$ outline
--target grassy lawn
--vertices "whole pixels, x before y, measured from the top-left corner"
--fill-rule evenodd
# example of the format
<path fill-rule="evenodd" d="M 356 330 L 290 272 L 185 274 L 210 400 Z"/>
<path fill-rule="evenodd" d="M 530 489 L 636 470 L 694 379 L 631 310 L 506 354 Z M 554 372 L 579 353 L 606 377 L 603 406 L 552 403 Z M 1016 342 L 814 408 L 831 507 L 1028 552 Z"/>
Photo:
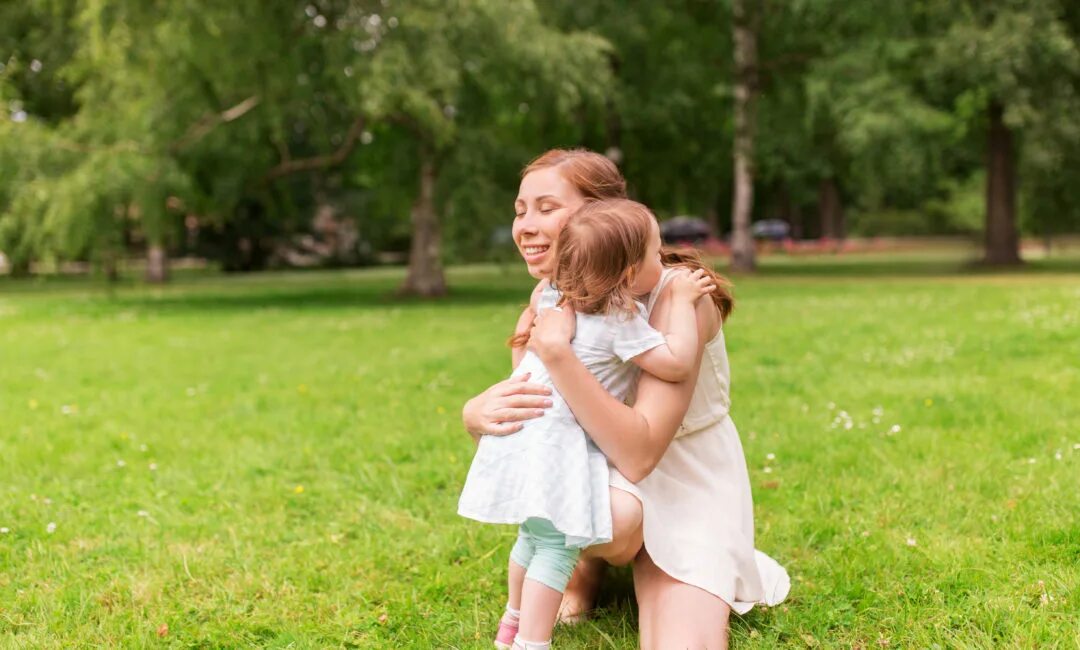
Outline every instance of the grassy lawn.
<path fill-rule="evenodd" d="M 0 283 L 0 640 L 0 647 L 285 647 L 487 648 L 504 601 L 504 568 L 514 531 L 456 517 L 455 504 L 473 450 L 457 416 L 464 399 L 507 374 L 506 337 L 531 284 L 516 268 L 460 268 L 450 274 L 455 295 L 439 303 L 394 300 L 388 294 L 401 278 L 398 270 L 182 278 L 165 290 L 127 285 L 111 292 L 87 282 Z M 737 279 L 738 306 L 726 330 L 733 370 L 734 417 L 743 439 L 755 494 L 758 545 L 788 567 L 794 586 L 786 604 L 733 621 L 733 647 L 989 648 L 1075 647 L 1080 641 L 1080 276 L 1066 266 L 1043 264 L 1016 274 L 957 273 L 954 262 L 868 259 L 863 264 L 818 262 L 770 264 L 759 277 Z M 554 636 L 560 648 L 631 648 L 637 643 L 628 572 L 615 572 L 598 619 Z"/>

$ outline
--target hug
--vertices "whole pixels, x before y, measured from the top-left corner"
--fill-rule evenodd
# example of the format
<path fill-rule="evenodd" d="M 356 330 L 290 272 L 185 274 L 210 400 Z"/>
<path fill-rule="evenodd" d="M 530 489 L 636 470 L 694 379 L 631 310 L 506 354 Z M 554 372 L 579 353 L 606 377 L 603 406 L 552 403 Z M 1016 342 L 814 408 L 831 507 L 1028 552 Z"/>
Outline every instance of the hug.
<path fill-rule="evenodd" d="M 729 415 L 729 367 L 722 326 L 734 308 L 729 283 L 691 252 L 663 250 L 656 218 L 644 205 L 626 199 L 626 181 L 609 158 L 584 150 L 551 150 L 525 167 L 515 205 L 513 239 L 537 285 L 511 339 L 512 375 L 467 402 L 462 421 L 479 444 L 459 502 L 459 513 L 480 522 L 519 525 L 518 537 L 509 555 L 507 605 L 495 638 L 496 648 L 549 649 L 554 624 L 578 620 L 591 609 L 605 566 L 632 563 L 642 648 L 726 648 L 730 612 L 745 613 L 758 603 L 774 606 L 786 597 L 790 583 L 783 567 L 754 548 L 753 506 L 747 467 L 737 430 Z"/>

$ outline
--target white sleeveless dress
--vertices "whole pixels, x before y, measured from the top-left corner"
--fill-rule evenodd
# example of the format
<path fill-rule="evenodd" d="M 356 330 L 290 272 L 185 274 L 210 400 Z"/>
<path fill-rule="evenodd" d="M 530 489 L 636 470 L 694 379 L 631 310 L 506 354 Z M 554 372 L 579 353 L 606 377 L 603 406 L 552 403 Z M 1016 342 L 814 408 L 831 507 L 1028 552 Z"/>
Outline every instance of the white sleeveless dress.
<path fill-rule="evenodd" d="M 769 556 L 755 550 L 752 495 L 747 467 L 738 432 L 728 413 L 730 374 L 722 328 L 705 346 L 698 380 L 687 412 L 671 444 L 652 473 L 635 485 L 611 467 L 609 484 L 635 495 L 643 504 L 644 546 L 655 564 L 674 579 L 703 589 L 724 600 L 736 612 L 743 615 L 757 603 L 772 606 L 783 601 L 791 587 L 787 571 Z M 678 269 L 666 268 L 646 307 L 650 313 L 663 288 Z"/>

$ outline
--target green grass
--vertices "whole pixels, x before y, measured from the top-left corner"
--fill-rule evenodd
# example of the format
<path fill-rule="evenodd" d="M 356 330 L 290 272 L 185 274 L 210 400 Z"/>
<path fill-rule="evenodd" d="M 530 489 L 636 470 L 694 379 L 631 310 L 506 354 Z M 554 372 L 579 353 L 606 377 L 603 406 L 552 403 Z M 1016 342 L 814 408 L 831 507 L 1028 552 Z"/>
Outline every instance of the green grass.
<path fill-rule="evenodd" d="M 401 276 L 396 270 L 183 279 L 162 290 L 127 284 L 111 292 L 88 282 L 0 283 L 0 528 L 0 640 L 1 647 L 350 647 L 487 648 L 504 599 L 504 565 L 514 532 L 458 518 L 454 507 L 473 449 L 457 417 L 462 401 L 508 372 L 504 340 L 531 285 L 515 268 L 460 268 L 450 274 L 455 294 L 443 302 L 397 301 L 389 295 Z M 759 278 L 737 278 L 738 307 L 727 328 L 733 372 L 734 418 L 742 434 L 754 488 L 758 546 L 788 566 L 794 586 L 785 605 L 733 620 L 733 647 L 991 648 L 1075 647 L 1080 641 L 1080 277 L 1061 264 L 1004 274 L 958 273 L 959 262 L 867 258 L 864 263 L 819 261 L 768 264 Z M 595 621 L 555 634 L 561 648 L 629 648 L 637 643 L 628 573 L 614 573 Z"/>

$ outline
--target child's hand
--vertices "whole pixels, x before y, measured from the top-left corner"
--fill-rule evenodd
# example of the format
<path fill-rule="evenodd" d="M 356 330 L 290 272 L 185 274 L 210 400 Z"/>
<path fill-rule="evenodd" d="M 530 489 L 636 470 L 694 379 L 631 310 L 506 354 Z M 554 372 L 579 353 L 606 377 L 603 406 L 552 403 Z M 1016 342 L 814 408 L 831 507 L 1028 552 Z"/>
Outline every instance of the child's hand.
<path fill-rule="evenodd" d="M 713 278 L 706 274 L 704 270 L 698 269 L 689 273 L 679 273 L 671 281 L 672 300 L 683 300 L 693 303 L 703 296 L 713 292 L 716 288 Z"/>
<path fill-rule="evenodd" d="M 535 318 L 530 334 L 528 346 L 545 362 L 559 354 L 570 350 L 570 344 L 576 332 L 576 316 L 574 310 L 567 304 L 560 308 L 540 310 Z"/>

